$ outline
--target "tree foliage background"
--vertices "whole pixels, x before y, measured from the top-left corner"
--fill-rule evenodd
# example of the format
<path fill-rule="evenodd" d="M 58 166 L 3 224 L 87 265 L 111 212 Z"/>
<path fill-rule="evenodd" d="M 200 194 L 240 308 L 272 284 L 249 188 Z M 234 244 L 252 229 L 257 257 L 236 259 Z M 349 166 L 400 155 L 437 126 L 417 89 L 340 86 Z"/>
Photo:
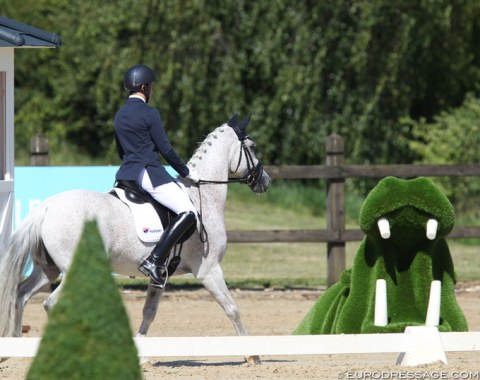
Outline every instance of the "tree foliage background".
<path fill-rule="evenodd" d="M 480 3 L 476 0 L 329 0 L 319 1 L 297 0 L 115 0 L 98 2 L 90 0 L 25 0 L 0 5 L 0 11 L 8 17 L 48 30 L 61 36 L 63 44 L 58 50 L 16 50 L 16 145 L 19 154 L 28 148 L 31 135 L 42 131 L 49 137 L 52 153 L 65 151 L 67 161 L 74 151 L 105 163 L 119 164 L 113 145 L 113 116 L 126 97 L 121 85 L 124 71 L 133 64 L 144 63 L 153 66 L 159 77 L 151 103 L 160 109 L 168 133 L 178 153 L 187 159 L 204 135 L 235 113 L 253 113 L 250 133 L 257 141 L 265 164 L 323 164 L 326 136 L 335 131 L 346 139 L 346 155 L 348 163 L 408 163 L 425 161 L 454 163 L 479 161 L 478 138 L 464 141 L 461 150 L 452 155 L 439 146 L 450 146 L 452 135 L 441 131 L 455 125 L 462 136 L 480 135 L 479 121 L 475 116 L 467 123 L 445 120 L 465 117 L 460 108 L 479 107 L 478 91 L 480 76 Z M 432 147 L 419 150 L 421 144 Z"/>

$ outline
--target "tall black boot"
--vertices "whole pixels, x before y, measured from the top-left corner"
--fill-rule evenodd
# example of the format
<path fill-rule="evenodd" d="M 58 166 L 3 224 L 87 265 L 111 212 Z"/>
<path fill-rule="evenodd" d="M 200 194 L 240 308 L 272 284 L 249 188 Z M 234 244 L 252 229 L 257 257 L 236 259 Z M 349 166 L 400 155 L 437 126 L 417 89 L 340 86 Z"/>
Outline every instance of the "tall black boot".
<path fill-rule="evenodd" d="M 139 269 L 143 274 L 150 277 L 152 281 L 152 285 L 156 286 L 160 288 L 164 288 L 167 280 L 167 260 L 171 250 L 180 238 L 181 239 L 184 234 L 189 231 L 196 222 L 196 217 L 194 213 L 190 211 L 180 213 L 166 228 L 161 238 L 150 255 L 140 264 Z"/>

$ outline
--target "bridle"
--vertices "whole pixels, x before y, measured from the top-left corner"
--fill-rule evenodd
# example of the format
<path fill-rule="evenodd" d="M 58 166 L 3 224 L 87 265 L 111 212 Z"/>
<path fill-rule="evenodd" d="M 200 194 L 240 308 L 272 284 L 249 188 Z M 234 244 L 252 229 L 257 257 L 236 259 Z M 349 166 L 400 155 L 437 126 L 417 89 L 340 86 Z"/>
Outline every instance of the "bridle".
<path fill-rule="evenodd" d="M 241 164 L 244 154 L 247 162 L 247 170 L 246 175 L 240 178 L 229 178 L 228 180 L 224 181 L 207 180 L 201 179 L 194 185 L 198 188 L 200 207 L 199 211 L 200 231 L 200 241 L 206 245 L 206 253 L 209 250 L 208 235 L 203 222 L 203 215 L 202 196 L 200 190 L 200 186 L 204 184 L 223 184 L 236 183 L 247 184 L 252 189 L 256 186 L 263 176 L 264 170 L 260 160 L 257 159 L 257 164 L 254 164 L 253 156 L 251 152 L 244 141 L 252 139 L 245 133 L 245 128 L 248 123 L 250 117 L 249 117 L 240 123 L 233 123 L 235 117 L 233 117 L 228 124 L 235 132 L 240 142 L 241 142 L 240 151 L 238 162 L 236 168 L 233 173 L 237 172 Z"/>
<path fill-rule="evenodd" d="M 251 151 L 246 147 L 245 140 L 250 138 L 246 135 L 245 139 L 241 140 L 241 148 L 238 162 L 234 173 L 236 173 L 241 163 L 243 154 L 245 154 L 247 165 L 247 172 L 245 176 L 241 178 L 233 179 L 240 183 L 245 184 L 252 188 L 259 182 L 262 177 L 263 173 L 263 166 L 259 159 L 255 165 L 254 162 Z"/>
<path fill-rule="evenodd" d="M 239 133 L 234 129 L 241 143 L 239 159 L 238 160 L 237 166 L 233 173 L 237 172 L 243 159 L 243 155 L 245 155 L 247 163 L 247 170 L 246 175 L 240 178 L 230 178 L 226 181 L 222 181 L 206 180 L 200 179 L 197 185 L 208 184 L 221 184 L 236 183 L 247 184 L 251 188 L 255 187 L 258 183 L 262 177 L 263 173 L 263 166 L 259 159 L 255 165 L 254 160 L 252 154 L 244 141 L 251 138 L 247 135 L 243 136 L 239 136 Z"/>

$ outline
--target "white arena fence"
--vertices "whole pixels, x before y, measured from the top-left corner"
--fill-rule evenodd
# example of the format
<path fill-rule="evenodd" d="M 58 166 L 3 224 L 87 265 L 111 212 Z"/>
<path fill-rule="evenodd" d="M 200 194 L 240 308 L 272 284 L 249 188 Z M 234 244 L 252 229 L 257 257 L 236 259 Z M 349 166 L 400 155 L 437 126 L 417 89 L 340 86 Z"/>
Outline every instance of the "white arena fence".
<path fill-rule="evenodd" d="M 266 356 L 313 355 L 387 353 L 399 353 L 397 364 L 409 366 L 431 363 L 439 360 L 448 363 L 444 352 L 475 351 L 480 351 L 480 332 L 459 332 L 439 333 L 436 327 L 424 326 L 406 327 L 405 333 L 364 334 L 316 335 L 290 336 L 258 336 L 206 337 L 138 337 L 134 338 L 139 357 L 181 357 L 238 356 L 242 357 L 255 355 Z M 20 338 L 0 338 L 0 357 L 35 357 L 40 343 L 41 337 L 24 337 Z"/>

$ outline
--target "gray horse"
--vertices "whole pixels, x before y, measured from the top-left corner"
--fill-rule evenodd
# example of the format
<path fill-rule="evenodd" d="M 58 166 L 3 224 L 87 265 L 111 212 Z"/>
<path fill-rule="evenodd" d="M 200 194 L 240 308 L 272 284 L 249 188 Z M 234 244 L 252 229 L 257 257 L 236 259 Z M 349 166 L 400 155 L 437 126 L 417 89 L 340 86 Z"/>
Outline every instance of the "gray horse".
<path fill-rule="evenodd" d="M 60 193 L 48 199 L 30 213 L 11 238 L 6 252 L 0 255 L 0 336 L 20 336 L 23 311 L 28 300 L 44 286 L 56 280 L 60 273 L 67 274 L 85 223 L 90 220 L 96 220 L 104 246 L 110 257 L 113 272 L 127 276 L 143 276 L 137 269 L 143 259 L 149 255 L 155 243 L 143 243 L 136 234 L 133 220 L 128 207 L 118 199 L 109 194 L 83 190 L 73 190 Z M 231 321 L 238 335 L 246 335 L 237 306 L 226 286 L 220 263 L 226 252 L 227 239 L 224 221 L 224 212 L 227 194 L 227 184 L 233 181 L 245 183 L 256 193 L 266 192 L 270 179 L 255 154 L 255 144 L 246 133 L 247 119 L 238 122 L 233 117 L 229 122 L 215 129 L 200 145 L 187 165 L 196 168 L 201 180 L 199 186 L 193 186 L 187 179 L 184 183 L 190 196 L 201 216 L 198 231 L 184 243 L 180 263 L 175 274 L 192 273 L 215 298 Z M 155 316 L 163 290 L 149 286 L 138 336 L 145 336 Z M 48 311 L 56 301 L 62 288 L 62 283 L 44 300 L 44 307 Z M 30 257 L 33 261 L 33 269 L 30 275 L 20 283 L 22 270 Z M 255 362 L 258 358 L 248 358 Z"/>

